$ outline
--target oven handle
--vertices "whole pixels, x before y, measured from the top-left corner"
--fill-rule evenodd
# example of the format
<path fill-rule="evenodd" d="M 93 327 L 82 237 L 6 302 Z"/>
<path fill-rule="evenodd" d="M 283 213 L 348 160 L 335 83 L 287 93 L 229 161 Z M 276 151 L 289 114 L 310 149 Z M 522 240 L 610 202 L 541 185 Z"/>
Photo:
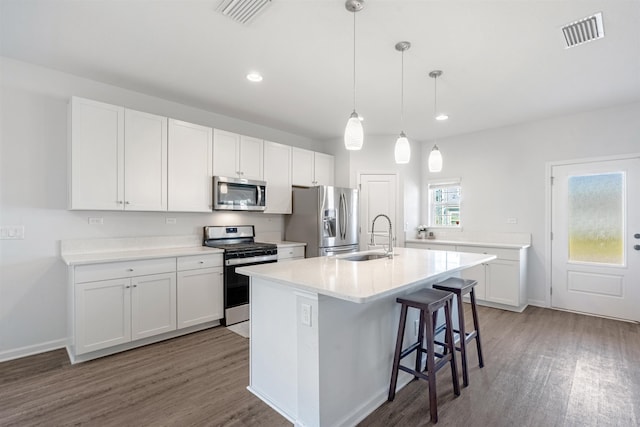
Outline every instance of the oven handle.
<path fill-rule="evenodd" d="M 256 263 L 273 262 L 277 262 L 277 255 L 263 255 L 265 256 L 260 256 L 245 258 L 237 258 L 225 260 L 225 266 L 239 266 Z"/>

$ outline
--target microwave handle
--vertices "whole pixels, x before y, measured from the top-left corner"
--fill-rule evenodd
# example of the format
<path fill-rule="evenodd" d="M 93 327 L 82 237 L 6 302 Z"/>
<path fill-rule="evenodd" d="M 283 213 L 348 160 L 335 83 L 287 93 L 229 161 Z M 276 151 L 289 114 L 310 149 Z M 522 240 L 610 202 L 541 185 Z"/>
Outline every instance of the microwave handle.
<path fill-rule="evenodd" d="M 257 195 L 257 206 L 261 206 L 262 204 L 262 192 L 261 187 L 260 185 L 256 185 Z"/>

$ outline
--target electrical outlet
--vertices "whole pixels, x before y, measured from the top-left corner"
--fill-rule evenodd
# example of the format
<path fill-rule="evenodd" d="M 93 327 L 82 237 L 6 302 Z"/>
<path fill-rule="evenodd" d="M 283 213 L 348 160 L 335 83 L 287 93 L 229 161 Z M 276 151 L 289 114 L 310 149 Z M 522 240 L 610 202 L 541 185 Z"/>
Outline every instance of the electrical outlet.
<path fill-rule="evenodd" d="M 0 239 L 5 240 L 20 240 L 24 239 L 25 227 L 23 226 L 2 226 L 0 229 Z"/>
<path fill-rule="evenodd" d="M 517 224 L 517 218 L 513 217 L 509 217 L 506 222 L 509 224 Z"/>
<path fill-rule="evenodd" d="M 302 324 L 307 326 L 311 326 L 311 315 L 312 309 L 311 305 L 307 304 L 301 304 L 301 322 Z"/>
<path fill-rule="evenodd" d="M 103 225 L 103 218 L 101 217 L 89 217 L 88 219 L 88 223 L 91 225 Z"/>
<path fill-rule="evenodd" d="M 167 217 L 166 220 L 166 224 L 176 224 L 176 218 L 171 218 Z"/>

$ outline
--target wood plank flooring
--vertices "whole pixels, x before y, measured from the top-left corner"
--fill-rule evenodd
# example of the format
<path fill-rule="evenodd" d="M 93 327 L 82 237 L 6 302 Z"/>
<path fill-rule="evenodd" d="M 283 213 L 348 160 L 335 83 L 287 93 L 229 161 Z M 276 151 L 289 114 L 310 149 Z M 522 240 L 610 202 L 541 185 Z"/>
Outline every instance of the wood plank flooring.
<path fill-rule="evenodd" d="M 65 351 L 60 350 L 0 364 L 0 426 L 51 426 L 74 425 L 101 426 L 287 426 L 292 425 L 248 391 L 248 340 L 220 327 L 81 364 L 70 365 Z M 640 426 L 640 325 L 533 307 L 519 314 L 479 306 L 485 368 L 478 369 L 474 345 L 470 347 L 470 384 L 458 398 L 454 398 L 449 374 L 442 370 L 438 378 L 439 426 Z M 394 402 L 387 402 L 362 422 L 362 426 L 418 426 L 430 424 L 426 381 L 414 381 L 397 394 Z"/>

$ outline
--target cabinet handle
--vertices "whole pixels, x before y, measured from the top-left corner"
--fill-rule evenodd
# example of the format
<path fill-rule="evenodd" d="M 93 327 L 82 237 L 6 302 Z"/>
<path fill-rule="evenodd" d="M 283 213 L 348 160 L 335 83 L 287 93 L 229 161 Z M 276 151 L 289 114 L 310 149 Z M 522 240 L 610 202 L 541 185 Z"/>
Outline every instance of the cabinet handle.
<path fill-rule="evenodd" d="M 132 268 L 127 269 L 128 272 L 132 272 L 135 270 Z"/>
<path fill-rule="evenodd" d="M 204 264 L 204 261 L 199 261 L 199 264 Z"/>
<path fill-rule="evenodd" d="M 125 288 L 128 289 L 132 286 L 129 285 L 126 285 Z"/>
<path fill-rule="evenodd" d="M 131 203 L 129 201 L 125 201 L 125 204 L 128 205 Z"/>
<path fill-rule="evenodd" d="M 117 204 L 122 205 L 123 203 L 123 201 L 119 200 L 118 199 Z"/>
<path fill-rule="evenodd" d="M 138 287 L 136 286 L 138 285 L 133 285 L 134 288 Z"/>

